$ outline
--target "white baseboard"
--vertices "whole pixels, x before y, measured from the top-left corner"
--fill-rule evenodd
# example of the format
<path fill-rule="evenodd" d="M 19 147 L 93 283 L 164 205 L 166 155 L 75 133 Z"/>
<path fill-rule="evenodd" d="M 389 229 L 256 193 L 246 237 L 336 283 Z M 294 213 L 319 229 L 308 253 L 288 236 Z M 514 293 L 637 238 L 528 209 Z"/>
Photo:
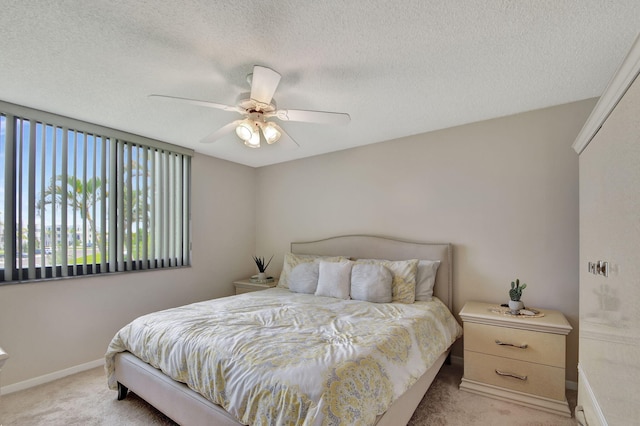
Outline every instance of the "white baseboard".
<path fill-rule="evenodd" d="M 4 386 L 0 388 L 0 395 L 4 395 L 23 390 L 46 383 L 74 374 L 95 368 L 104 365 L 105 361 L 104 358 L 93 361 L 44 375 L 10 385 Z"/>

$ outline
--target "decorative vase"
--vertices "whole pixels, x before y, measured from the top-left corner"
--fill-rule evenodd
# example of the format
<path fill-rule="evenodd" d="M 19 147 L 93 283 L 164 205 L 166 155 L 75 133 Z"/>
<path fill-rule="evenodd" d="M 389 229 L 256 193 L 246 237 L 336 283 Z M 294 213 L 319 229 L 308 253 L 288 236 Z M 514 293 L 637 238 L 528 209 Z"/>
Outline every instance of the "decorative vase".
<path fill-rule="evenodd" d="M 257 277 L 259 281 L 265 281 L 266 279 L 266 274 L 265 272 L 261 272 L 257 274 Z"/>
<path fill-rule="evenodd" d="M 522 301 L 516 301 L 510 300 L 508 303 L 510 309 L 512 314 L 518 314 L 519 311 L 524 308 L 524 305 Z"/>

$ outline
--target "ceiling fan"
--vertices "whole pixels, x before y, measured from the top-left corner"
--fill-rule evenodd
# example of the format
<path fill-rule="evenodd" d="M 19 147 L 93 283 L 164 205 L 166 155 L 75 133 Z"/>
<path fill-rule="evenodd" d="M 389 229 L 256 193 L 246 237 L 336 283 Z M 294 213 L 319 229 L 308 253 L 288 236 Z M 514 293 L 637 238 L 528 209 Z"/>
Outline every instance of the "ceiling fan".
<path fill-rule="evenodd" d="M 215 131 L 202 139 L 201 143 L 210 143 L 215 142 L 235 129 L 237 135 L 249 148 L 260 148 L 262 138 L 268 145 L 279 141 L 289 147 L 295 148 L 299 146 L 278 124 L 269 120 L 274 118 L 283 121 L 290 121 L 342 125 L 350 122 L 350 114 L 342 113 L 304 110 L 278 109 L 273 97 L 282 76 L 271 68 L 255 65 L 252 73 L 246 77 L 251 87 L 251 92 L 243 94 L 238 97 L 237 106 L 232 106 L 208 101 L 153 94 L 148 97 L 155 99 L 185 102 L 190 104 L 208 107 L 241 114 L 244 118 L 232 122 Z"/>

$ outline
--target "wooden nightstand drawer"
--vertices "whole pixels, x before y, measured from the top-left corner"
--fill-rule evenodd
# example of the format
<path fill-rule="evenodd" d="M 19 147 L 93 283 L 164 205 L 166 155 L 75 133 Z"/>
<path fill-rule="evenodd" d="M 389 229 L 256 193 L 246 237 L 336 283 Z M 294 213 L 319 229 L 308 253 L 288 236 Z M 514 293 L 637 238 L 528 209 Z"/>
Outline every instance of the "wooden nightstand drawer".
<path fill-rule="evenodd" d="M 464 350 L 464 378 L 487 384 L 556 400 L 565 400 L 565 372 L 564 368 L 555 367 L 505 358 Z"/>
<path fill-rule="evenodd" d="M 467 350 L 541 364 L 565 368 L 565 336 L 518 329 L 473 323 L 465 323 L 464 345 Z"/>

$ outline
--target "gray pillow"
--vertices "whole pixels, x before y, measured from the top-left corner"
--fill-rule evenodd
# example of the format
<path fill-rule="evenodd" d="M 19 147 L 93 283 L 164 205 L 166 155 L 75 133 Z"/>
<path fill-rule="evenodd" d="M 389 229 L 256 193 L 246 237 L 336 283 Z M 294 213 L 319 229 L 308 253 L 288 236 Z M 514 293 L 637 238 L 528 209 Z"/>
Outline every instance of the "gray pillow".
<path fill-rule="evenodd" d="M 381 264 L 363 264 L 357 263 L 352 267 L 351 278 L 351 299 L 366 301 L 376 303 L 388 303 L 392 302 L 392 289 L 393 277 L 391 272 L 388 268 Z"/>
<path fill-rule="evenodd" d="M 416 278 L 416 287 L 415 300 L 420 301 L 429 301 L 432 299 L 435 280 L 440 261 L 419 260 Z"/>
<path fill-rule="evenodd" d="M 290 291 L 299 293 L 314 294 L 318 285 L 319 271 L 319 263 L 315 262 L 303 263 L 299 264 L 292 269 L 289 275 L 289 287 Z"/>

